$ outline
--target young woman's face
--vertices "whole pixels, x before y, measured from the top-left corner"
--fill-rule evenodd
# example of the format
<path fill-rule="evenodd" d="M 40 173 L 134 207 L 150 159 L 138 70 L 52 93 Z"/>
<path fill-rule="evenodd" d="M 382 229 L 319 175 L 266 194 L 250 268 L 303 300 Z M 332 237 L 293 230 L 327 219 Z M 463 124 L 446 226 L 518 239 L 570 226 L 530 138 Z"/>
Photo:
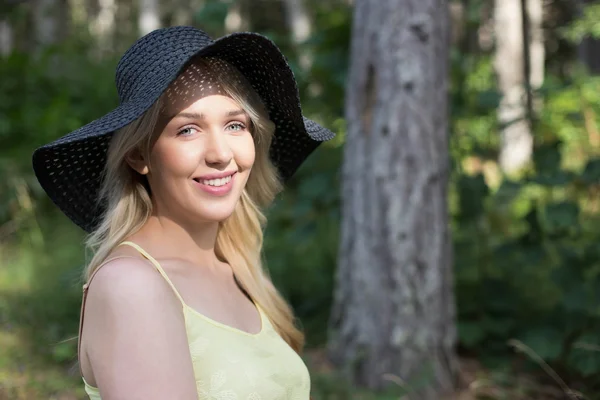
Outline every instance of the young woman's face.
<path fill-rule="evenodd" d="M 148 176 L 156 211 L 187 223 L 192 222 L 222 221 L 232 214 L 245 186 L 255 159 L 255 147 L 250 130 L 250 119 L 241 107 L 229 97 L 221 94 L 212 94 L 188 101 L 183 105 L 175 103 L 166 107 L 164 127 L 150 154 L 150 171 Z"/>

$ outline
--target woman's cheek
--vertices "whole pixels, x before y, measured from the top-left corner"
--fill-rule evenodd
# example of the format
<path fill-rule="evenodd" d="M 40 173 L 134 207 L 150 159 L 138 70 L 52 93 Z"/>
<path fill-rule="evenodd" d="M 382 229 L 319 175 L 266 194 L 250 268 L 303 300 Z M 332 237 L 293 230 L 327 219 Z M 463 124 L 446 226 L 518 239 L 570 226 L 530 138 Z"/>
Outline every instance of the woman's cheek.
<path fill-rule="evenodd" d="M 196 170 L 198 165 L 200 156 L 198 150 L 191 146 L 186 146 L 174 145 L 176 146 L 171 146 L 167 149 L 164 149 L 159 156 L 163 165 L 175 175 L 184 175 L 188 176 L 191 172 Z"/>
<path fill-rule="evenodd" d="M 254 163 L 255 159 L 255 148 L 253 139 L 251 135 L 244 136 L 244 140 L 240 140 L 236 145 L 236 152 L 237 158 L 236 162 L 240 168 L 248 169 L 252 167 Z"/>

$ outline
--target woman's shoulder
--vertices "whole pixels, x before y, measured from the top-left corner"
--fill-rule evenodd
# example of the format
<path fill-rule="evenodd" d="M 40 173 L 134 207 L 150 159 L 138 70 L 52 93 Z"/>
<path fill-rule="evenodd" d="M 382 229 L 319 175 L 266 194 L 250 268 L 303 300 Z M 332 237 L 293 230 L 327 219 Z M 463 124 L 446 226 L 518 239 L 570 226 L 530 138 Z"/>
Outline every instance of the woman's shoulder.
<path fill-rule="evenodd" d="M 185 322 L 178 301 L 172 294 L 170 288 L 151 263 L 144 259 L 133 257 L 122 257 L 108 261 L 102 265 L 89 283 L 85 308 L 85 320 L 83 337 L 86 338 L 86 349 L 95 348 L 104 348 L 104 342 L 118 337 L 126 341 L 156 329 L 165 329 L 171 336 L 181 336 L 185 330 Z M 127 335 L 123 335 L 123 327 L 127 327 Z"/>
<path fill-rule="evenodd" d="M 161 275 L 149 261 L 138 256 L 122 252 L 116 252 L 107 257 L 108 261 L 101 265 L 88 284 L 87 300 L 92 307 L 95 302 L 102 306 L 114 306 L 123 312 L 127 311 L 128 307 L 134 307 L 139 312 L 141 308 L 151 308 L 159 302 L 163 302 L 164 296 L 170 296 L 170 289 Z"/>
<path fill-rule="evenodd" d="M 189 353 L 184 316 L 178 307 L 177 300 L 171 293 L 169 287 L 151 263 L 145 259 L 133 256 L 123 256 L 114 259 L 115 254 L 111 254 L 112 259 L 102 265 L 91 281 L 88 290 L 88 299 L 85 305 L 85 320 L 82 346 L 82 363 L 93 363 L 94 382 L 104 382 L 104 390 L 118 398 L 117 392 L 149 391 L 148 387 L 191 391 L 186 382 L 193 382 L 193 374 L 188 367 Z M 154 374 L 162 377 L 148 386 L 141 389 L 137 383 L 145 381 Z"/>

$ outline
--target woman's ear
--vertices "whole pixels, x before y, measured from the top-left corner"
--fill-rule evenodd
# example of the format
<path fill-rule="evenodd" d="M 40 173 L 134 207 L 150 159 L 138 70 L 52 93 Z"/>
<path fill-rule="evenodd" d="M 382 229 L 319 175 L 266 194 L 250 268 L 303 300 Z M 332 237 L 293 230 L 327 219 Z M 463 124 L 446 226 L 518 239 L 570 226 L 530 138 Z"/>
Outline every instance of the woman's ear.
<path fill-rule="evenodd" d="M 136 148 L 128 152 L 125 157 L 126 162 L 136 171 L 140 174 L 144 175 L 148 174 L 149 170 L 148 162 L 147 161 L 140 150 L 136 146 Z"/>

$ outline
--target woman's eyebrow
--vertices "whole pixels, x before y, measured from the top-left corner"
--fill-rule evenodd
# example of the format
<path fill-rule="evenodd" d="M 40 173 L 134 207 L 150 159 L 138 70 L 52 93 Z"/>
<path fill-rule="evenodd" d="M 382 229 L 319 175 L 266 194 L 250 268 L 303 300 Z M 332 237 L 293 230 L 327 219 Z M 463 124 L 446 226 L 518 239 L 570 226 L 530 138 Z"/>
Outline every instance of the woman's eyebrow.
<path fill-rule="evenodd" d="M 181 118 L 194 119 L 201 120 L 205 118 L 203 114 L 197 113 L 182 112 L 173 116 L 172 118 Z"/>
<path fill-rule="evenodd" d="M 246 115 L 246 112 L 242 109 L 238 109 L 236 110 L 232 110 L 227 112 L 226 115 L 227 117 L 231 117 L 241 115 Z"/>
<path fill-rule="evenodd" d="M 176 118 L 183 118 L 199 120 L 203 120 L 205 119 L 205 115 L 201 113 L 187 112 L 182 112 L 173 116 L 171 119 Z M 246 115 L 247 113 L 242 109 L 238 109 L 234 110 L 226 111 L 225 116 L 228 117 L 232 117 L 240 115 Z"/>

